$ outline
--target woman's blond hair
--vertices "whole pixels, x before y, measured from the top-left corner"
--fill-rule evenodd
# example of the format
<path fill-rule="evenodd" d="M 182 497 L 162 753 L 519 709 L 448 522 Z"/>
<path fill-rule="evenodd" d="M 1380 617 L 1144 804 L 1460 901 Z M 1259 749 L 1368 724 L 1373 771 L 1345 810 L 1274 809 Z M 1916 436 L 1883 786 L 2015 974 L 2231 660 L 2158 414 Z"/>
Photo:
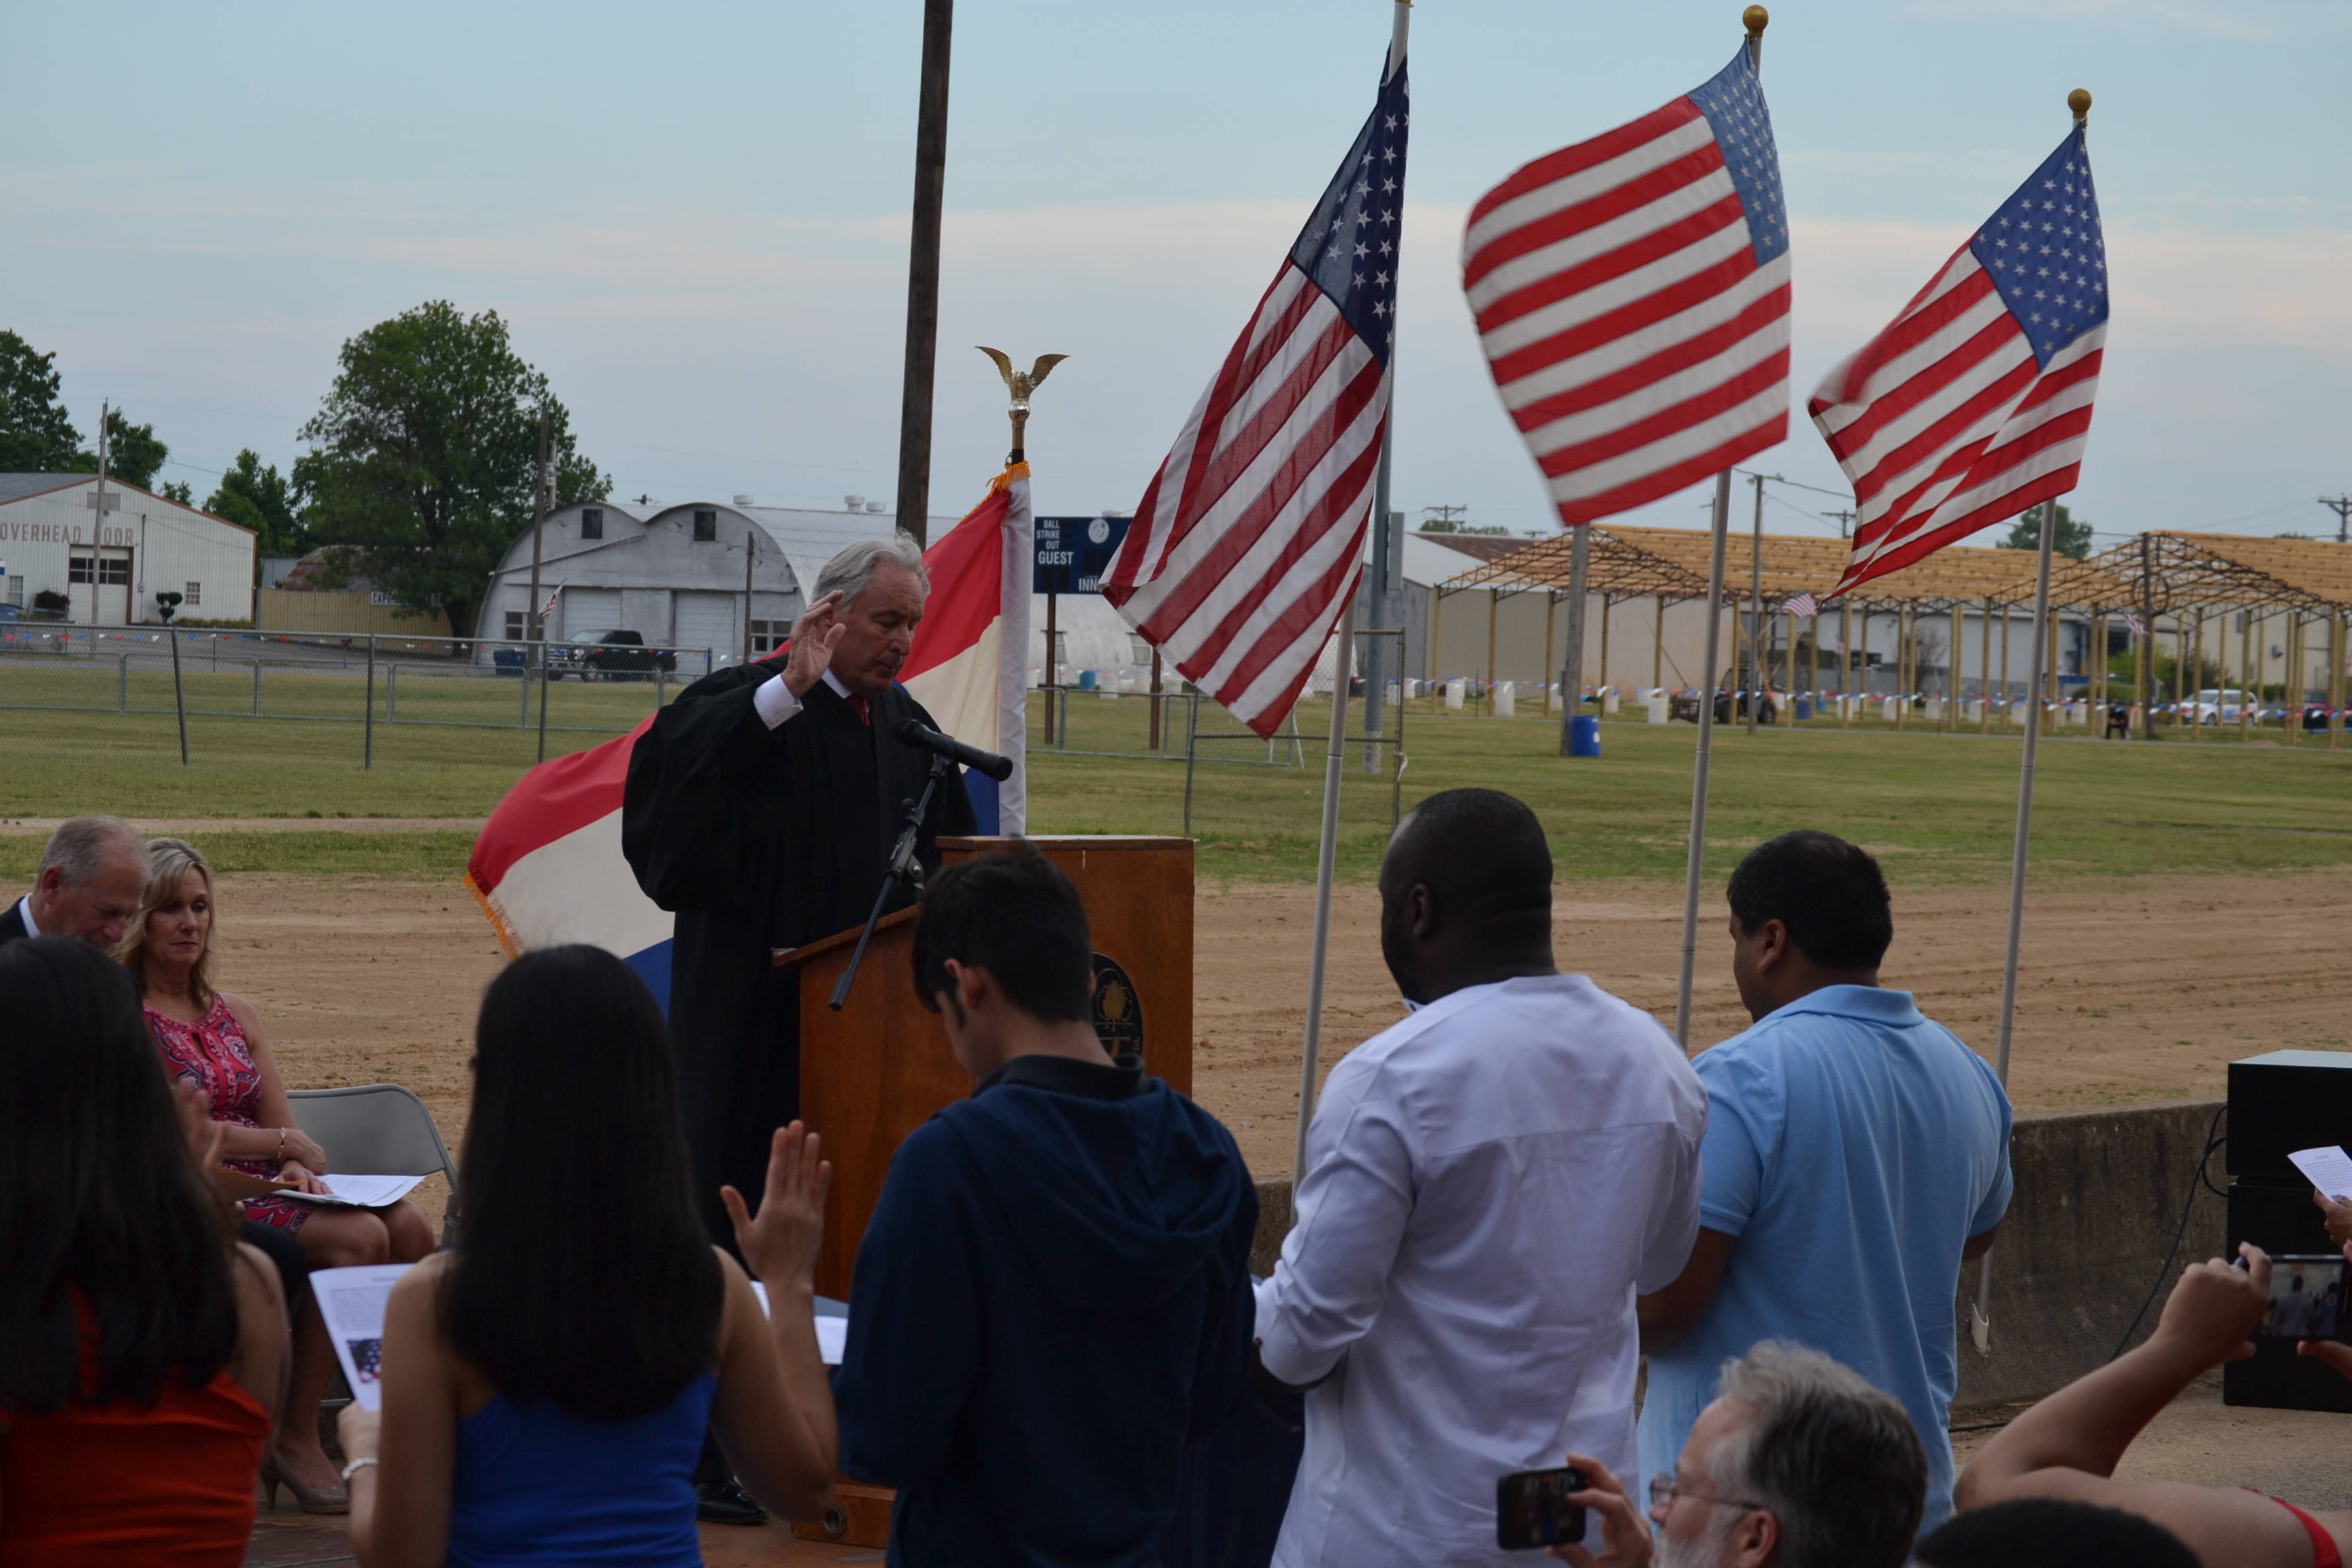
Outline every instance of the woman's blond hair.
<path fill-rule="evenodd" d="M 175 837 L 159 837 L 147 842 L 148 881 L 139 907 L 114 954 L 139 980 L 143 989 L 149 981 L 144 970 L 147 925 L 154 911 L 178 897 L 189 872 L 202 873 L 217 907 L 217 881 L 208 862 L 193 845 Z M 189 973 L 190 999 L 200 1008 L 210 1010 L 215 994 L 209 981 L 212 931 L 208 927 L 205 946 Z"/>

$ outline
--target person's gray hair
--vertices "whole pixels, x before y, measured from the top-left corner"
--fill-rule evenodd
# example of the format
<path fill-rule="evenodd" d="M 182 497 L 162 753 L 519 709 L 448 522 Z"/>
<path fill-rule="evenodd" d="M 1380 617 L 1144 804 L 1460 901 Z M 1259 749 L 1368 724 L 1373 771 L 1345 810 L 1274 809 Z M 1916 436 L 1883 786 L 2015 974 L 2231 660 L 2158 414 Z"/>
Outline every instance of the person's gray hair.
<path fill-rule="evenodd" d="M 1744 1410 L 1744 1424 L 1717 1441 L 1708 1457 L 1707 1470 L 1720 1496 L 1769 1508 L 1779 1524 L 1778 1563 L 1784 1568 L 1898 1568 L 1908 1559 L 1924 1511 L 1928 1472 L 1922 1443 L 1903 1405 L 1825 1353 L 1787 1342 L 1765 1342 L 1721 1367 L 1719 1398 Z"/>
<path fill-rule="evenodd" d="M 831 557 L 820 572 L 814 588 L 813 603 L 837 590 L 842 593 L 844 607 L 855 602 L 869 586 L 880 563 L 888 559 L 911 573 L 927 598 L 930 588 L 922 560 L 922 547 L 908 533 L 898 531 L 891 538 L 861 540 L 845 546 Z"/>
<path fill-rule="evenodd" d="M 36 870 L 37 884 L 53 866 L 62 871 L 64 884 L 72 887 L 85 886 L 97 875 L 111 852 L 121 852 L 137 860 L 143 869 L 147 854 L 145 840 L 126 822 L 110 815 L 89 815 L 71 818 L 61 825 L 47 840 Z"/>

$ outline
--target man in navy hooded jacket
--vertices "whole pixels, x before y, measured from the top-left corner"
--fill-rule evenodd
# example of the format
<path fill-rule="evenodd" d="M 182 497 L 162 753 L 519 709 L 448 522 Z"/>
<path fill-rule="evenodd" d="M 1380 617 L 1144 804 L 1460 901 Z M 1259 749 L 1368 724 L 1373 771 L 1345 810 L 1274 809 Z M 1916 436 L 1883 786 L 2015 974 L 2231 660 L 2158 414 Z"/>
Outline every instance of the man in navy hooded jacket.
<path fill-rule="evenodd" d="M 1176 1507 L 1185 1443 L 1223 1423 L 1245 1398 L 1255 1311 L 1247 1261 L 1258 1210 L 1254 1188 L 1232 1136 L 1204 1110 L 1145 1074 L 1137 1058 L 1110 1058 L 1089 1023 L 1093 951 L 1083 906 L 1067 879 L 1026 847 L 956 865 L 930 879 L 913 941 L 915 985 L 977 1086 L 902 1143 L 857 1254 L 845 1353 L 836 1382 L 843 1469 L 852 1478 L 898 1487 L 888 1561 L 919 1568 L 944 1563 L 1152 1566 Z"/>

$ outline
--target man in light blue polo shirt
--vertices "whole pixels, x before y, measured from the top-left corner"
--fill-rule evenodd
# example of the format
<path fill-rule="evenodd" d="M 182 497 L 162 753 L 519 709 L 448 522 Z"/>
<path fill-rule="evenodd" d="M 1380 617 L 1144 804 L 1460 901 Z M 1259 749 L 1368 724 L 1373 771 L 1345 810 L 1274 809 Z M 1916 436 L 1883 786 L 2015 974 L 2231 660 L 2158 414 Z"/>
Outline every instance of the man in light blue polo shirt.
<path fill-rule="evenodd" d="M 1700 1056 L 1694 1065 L 1709 1095 L 1698 1242 L 1681 1278 L 1637 1304 L 1649 1373 L 1638 1434 L 1644 1474 L 1672 1472 L 1696 1415 L 1714 1398 L 1719 1366 L 1766 1340 L 1794 1341 L 1830 1354 L 1902 1402 L 1917 1428 L 1930 1468 L 1923 1533 L 1950 1515 L 1954 1471 L 1947 1425 L 1957 1378 L 1956 1300 L 1961 1263 L 1987 1250 L 2011 1198 L 2010 1106 L 1992 1069 L 1953 1034 L 1921 1016 L 1908 993 L 1879 989 L 1877 969 L 1893 935 L 1888 889 L 1873 858 L 1829 834 L 1799 831 L 1759 846 L 1737 868 L 1728 886 L 1734 977 L 1755 1026 Z"/>

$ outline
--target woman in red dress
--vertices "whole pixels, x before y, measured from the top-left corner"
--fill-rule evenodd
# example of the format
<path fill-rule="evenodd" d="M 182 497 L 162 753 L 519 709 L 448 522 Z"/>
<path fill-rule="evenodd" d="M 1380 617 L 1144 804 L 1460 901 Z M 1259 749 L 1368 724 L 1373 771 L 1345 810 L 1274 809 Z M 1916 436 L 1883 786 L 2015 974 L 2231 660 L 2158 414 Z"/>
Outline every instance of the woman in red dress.
<path fill-rule="evenodd" d="M 249 1174 L 289 1182 L 308 1192 L 323 1192 L 331 1155 L 298 1128 L 257 1012 L 244 999 L 215 990 L 208 972 L 215 878 L 201 854 L 181 839 L 151 840 L 148 889 L 117 953 L 145 990 L 145 1015 L 171 1075 L 205 1094 L 213 1120 L 226 1124 L 222 1156 Z M 348 1508 L 337 1470 L 320 1447 L 317 1411 L 333 1368 L 334 1354 L 314 1300 L 307 1299 L 294 1311 L 293 1365 L 285 1405 L 263 1474 L 273 1505 L 280 1484 L 291 1491 L 306 1512 L 340 1513 Z M 406 1201 L 382 1208 L 325 1207 L 292 1198 L 248 1200 L 245 1215 L 296 1235 L 312 1268 L 415 1261 L 435 1249 L 431 1225 Z"/>
<path fill-rule="evenodd" d="M 0 1257 L 10 1260 L 0 1299 L 0 1563 L 60 1568 L 233 1568 L 246 1558 L 255 1514 L 254 1482 L 284 1384 L 287 1330 L 276 1269 L 255 1247 L 235 1244 L 189 1148 L 202 1114 L 179 1123 L 132 986 L 103 954 L 78 941 L 52 937 L 13 942 L 0 954 Z"/>

